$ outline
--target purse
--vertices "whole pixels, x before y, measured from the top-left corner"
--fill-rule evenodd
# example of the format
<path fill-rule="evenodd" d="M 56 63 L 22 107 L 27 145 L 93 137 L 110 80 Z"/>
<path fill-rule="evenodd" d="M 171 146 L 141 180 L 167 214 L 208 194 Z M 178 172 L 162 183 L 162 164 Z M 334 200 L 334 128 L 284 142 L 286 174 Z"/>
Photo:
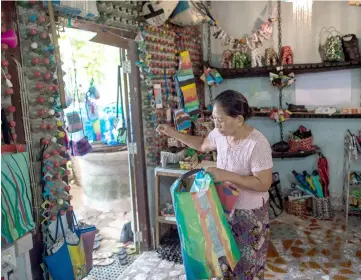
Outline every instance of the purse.
<path fill-rule="evenodd" d="M 78 224 L 74 211 L 72 211 L 73 223 L 73 230 L 82 241 L 83 243 L 84 250 L 86 262 L 87 272 L 90 272 L 93 266 L 93 250 L 96 233 L 96 227 L 93 225 L 88 225 Z"/>
<path fill-rule="evenodd" d="M 325 27 L 321 29 L 319 37 L 320 37 L 319 46 L 319 51 L 322 61 L 327 62 L 340 62 L 345 60 L 345 58 L 342 45 L 342 37 L 341 33 L 334 28 L 335 27 L 325 28 Z M 325 34 L 328 35 L 324 44 L 321 43 L 322 39 Z"/>
<path fill-rule="evenodd" d="M 345 57 L 346 62 L 347 61 L 360 62 L 361 60 L 360 52 L 359 47 L 358 40 L 355 34 L 347 34 L 342 37 L 342 44 Z"/>
<path fill-rule="evenodd" d="M 45 257 L 45 262 L 49 270 L 53 280 L 80 280 L 84 278 L 87 274 L 85 253 L 84 251 L 83 242 L 80 237 L 78 243 L 71 244 L 67 242 L 61 214 L 60 215 L 60 211 L 57 215 L 57 221 L 55 234 L 55 238 L 57 241 L 54 245 L 56 244 L 61 245 L 60 248 L 50 255 Z M 59 229 L 59 224 L 61 229 L 62 234 L 62 238 L 57 240 L 58 233 Z"/>

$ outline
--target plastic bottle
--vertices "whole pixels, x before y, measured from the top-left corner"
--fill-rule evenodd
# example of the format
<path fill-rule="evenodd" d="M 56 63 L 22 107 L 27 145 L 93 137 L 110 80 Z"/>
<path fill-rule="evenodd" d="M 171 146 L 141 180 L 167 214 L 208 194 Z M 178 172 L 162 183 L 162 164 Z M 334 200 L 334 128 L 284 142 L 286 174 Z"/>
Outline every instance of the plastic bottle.
<path fill-rule="evenodd" d="M 60 156 L 61 155 L 55 155 L 57 156 L 52 156 L 47 158 L 43 160 L 47 160 L 54 165 L 55 168 L 58 168 L 67 163 L 68 161 L 67 159 Z"/>
<path fill-rule="evenodd" d="M 30 51 L 28 53 L 24 55 L 24 62 L 25 66 L 30 67 L 40 65 L 42 62 L 42 57 L 38 54 L 34 52 Z"/>
<path fill-rule="evenodd" d="M 33 133 L 37 133 L 46 131 L 47 127 L 47 124 L 41 119 L 33 119 L 31 120 L 30 121 L 31 130 Z"/>
<path fill-rule="evenodd" d="M 33 67 L 31 68 L 27 68 L 25 71 L 25 75 L 27 79 L 31 80 L 35 80 L 41 78 L 42 76 L 41 68 L 39 67 Z"/>
<path fill-rule="evenodd" d="M 52 105 L 54 102 L 54 97 L 49 97 L 40 96 L 36 97 L 30 98 L 29 103 L 29 105 L 34 106 L 34 107 L 38 105 Z"/>
<path fill-rule="evenodd" d="M 29 117 L 32 119 L 40 118 L 44 118 L 46 114 L 46 108 L 43 107 L 45 106 L 39 105 L 36 106 L 32 108 L 30 108 L 29 113 Z"/>

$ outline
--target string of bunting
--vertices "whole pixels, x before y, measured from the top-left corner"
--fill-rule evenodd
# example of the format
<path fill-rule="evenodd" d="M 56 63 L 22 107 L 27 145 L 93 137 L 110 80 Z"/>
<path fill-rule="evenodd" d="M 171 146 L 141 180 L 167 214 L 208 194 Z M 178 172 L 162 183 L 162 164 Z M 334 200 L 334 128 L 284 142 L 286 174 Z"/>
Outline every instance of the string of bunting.
<path fill-rule="evenodd" d="M 245 36 L 239 39 L 229 35 L 227 33 L 221 26 L 219 26 L 217 21 L 212 18 L 209 18 L 208 23 L 213 29 L 213 38 L 220 39 L 223 46 L 227 46 L 231 49 L 237 50 L 241 50 L 243 52 L 247 52 L 247 50 L 252 50 L 258 48 L 262 46 L 264 40 L 270 40 L 273 29 L 273 23 L 277 21 L 277 16 L 276 9 L 274 9 L 270 18 L 257 30 L 250 36 Z"/>

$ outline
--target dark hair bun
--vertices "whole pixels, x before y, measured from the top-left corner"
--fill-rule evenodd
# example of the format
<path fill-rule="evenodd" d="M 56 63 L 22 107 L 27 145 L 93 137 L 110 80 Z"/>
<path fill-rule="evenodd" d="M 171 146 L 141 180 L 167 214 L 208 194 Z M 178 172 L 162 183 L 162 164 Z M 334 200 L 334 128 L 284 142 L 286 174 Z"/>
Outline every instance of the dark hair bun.
<path fill-rule="evenodd" d="M 246 117 L 246 119 L 248 119 L 254 116 L 254 111 L 251 106 L 250 108 L 249 106 L 248 111 L 248 113 Z"/>
<path fill-rule="evenodd" d="M 246 120 L 252 117 L 253 115 L 253 110 L 249 105 L 247 99 L 240 93 L 236 91 L 232 90 L 226 90 L 218 95 L 215 99 L 214 101 L 220 105 L 228 116 L 233 117 L 243 116 L 244 120 Z"/>

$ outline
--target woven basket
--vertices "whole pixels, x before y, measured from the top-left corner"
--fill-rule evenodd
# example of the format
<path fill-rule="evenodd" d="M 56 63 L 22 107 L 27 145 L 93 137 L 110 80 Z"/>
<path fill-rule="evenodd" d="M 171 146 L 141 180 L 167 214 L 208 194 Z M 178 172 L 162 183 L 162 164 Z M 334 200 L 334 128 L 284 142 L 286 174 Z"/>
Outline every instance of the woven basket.
<path fill-rule="evenodd" d="M 289 142 L 290 148 L 290 152 L 306 151 L 314 149 L 313 148 L 313 138 L 311 135 L 311 137 L 303 139 L 297 140 L 290 139 Z"/>
<path fill-rule="evenodd" d="M 313 214 L 313 216 L 318 219 L 323 220 L 327 220 L 332 218 L 333 216 L 332 208 L 331 207 L 331 203 L 329 198 L 316 198 L 314 197 L 312 201 L 313 208 L 312 206 Z"/>
<path fill-rule="evenodd" d="M 347 34 L 342 37 L 342 44 L 345 56 L 345 60 L 348 61 L 359 62 L 361 61 L 361 57 L 359 47 L 358 40 L 355 34 Z"/>
<path fill-rule="evenodd" d="M 302 199 L 300 200 L 286 201 L 285 204 L 285 209 L 287 213 L 297 216 L 303 216 L 308 215 L 308 199 Z"/>

